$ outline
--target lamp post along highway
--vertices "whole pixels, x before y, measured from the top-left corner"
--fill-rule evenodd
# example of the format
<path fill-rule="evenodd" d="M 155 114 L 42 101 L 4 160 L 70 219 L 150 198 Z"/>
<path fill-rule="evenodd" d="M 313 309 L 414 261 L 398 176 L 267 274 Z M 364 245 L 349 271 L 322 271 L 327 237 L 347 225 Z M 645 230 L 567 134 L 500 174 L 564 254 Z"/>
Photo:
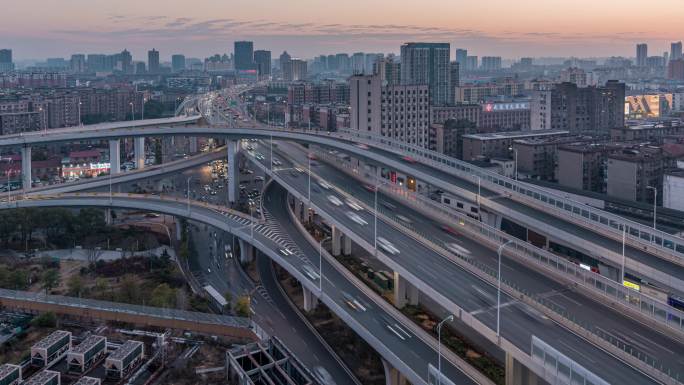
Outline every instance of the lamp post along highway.
<path fill-rule="evenodd" d="M 657 196 L 658 192 L 657 187 L 653 186 L 649 186 L 645 187 L 648 189 L 652 189 L 654 191 L 653 202 L 653 226 L 654 230 L 657 230 L 656 218 L 657 204 Z"/>
<path fill-rule="evenodd" d="M 12 163 L 12 158 L 6 157 L 7 158 L 0 157 L 0 161 L 7 161 L 8 165 L 7 174 L 7 186 L 8 204 L 10 203 L 11 199 L 11 194 L 10 175 L 11 173 L 10 166 Z"/>
<path fill-rule="evenodd" d="M 189 215 L 190 213 L 190 182 L 193 177 L 194 176 L 191 176 L 187 178 L 187 209 Z"/>
<path fill-rule="evenodd" d="M 323 273 L 322 268 L 322 246 L 323 242 L 331 238 L 329 237 L 324 237 L 319 243 L 319 290 L 322 294 L 322 292 Z"/>
<path fill-rule="evenodd" d="M 308 200 L 310 204 L 311 202 L 311 154 L 307 154 L 308 164 Z"/>
<path fill-rule="evenodd" d="M 441 329 L 444 323 L 448 321 L 452 322 L 454 318 L 455 317 L 451 314 L 445 318 L 440 322 L 439 323 L 437 327 L 438 337 L 438 385 L 441 385 L 441 379 L 442 375 L 441 366 Z"/>
<path fill-rule="evenodd" d="M 506 241 L 506 242 L 499 246 L 497 253 L 498 255 L 498 270 L 497 301 L 497 317 L 496 330 L 497 338 L 501 339 L 500 338 L 500 308 L 501 286 L 501 266 L 502 252 L 505 247 L 514 242 L 511 240 Z"/>

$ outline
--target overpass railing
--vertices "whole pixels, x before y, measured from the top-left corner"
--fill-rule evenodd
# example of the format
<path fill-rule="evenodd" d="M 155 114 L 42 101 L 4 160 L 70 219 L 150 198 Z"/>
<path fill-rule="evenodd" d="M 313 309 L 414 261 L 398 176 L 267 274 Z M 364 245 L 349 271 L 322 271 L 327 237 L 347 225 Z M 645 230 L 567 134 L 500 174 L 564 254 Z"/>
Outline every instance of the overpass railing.
<path fill-rule="evenodd" d="M 662 256 L 677 264 L 684 265 L 684 239 L 679 237 L 627 219 L 618 215 L 606 212 L 536 186 L 509 178 L 437 152 L 400 142 L 389 138 L 367 133 L 348 130 L 341 130 L 331 135 L 347 140 L 360 141 L 369 145 L 401 154 L 409 155 L 422 163 L 444 172 L 467 180 L 475 184 L 481 182 L 483 187 L 491 189 L 497 192 L 510 195 L 548 210 L 557 216 L 565 218 L 569 217 L 583 223 L 589 228 L 608 231 L 616 238 L 622 238 L 623 227 L 627 239 L 637 243 L 651 247 Z"/>
<path fill-rule="evenodd" d="M 389 186 L 383 183 L 378 183 L 379 189 L 386 193 L 405 201 L 411 202 L 422 210 L 430 210 L 431 214 L 442 218 L 445 222 L 458 224 L 456 229 L 472 233 L 484 238 L 497 246 L 507 241 L 513 242 L 506 250 L 513 250 L 522 261 L 529 265 L 533 264 L 558 275 L 564 279 L 575 283 L 595 294 L 601 294 L 604 299 L 616 302 L 633 311 L 664 326 L 670 330 L 684 336 L 684 312 L 668 305 L 650 296 L 589 270 L 584 269 L 572 262 L 551 252 L 537 247 L 444 205 L 419 194 L 411 192 L 401 187 Z M 440 240 L 422 230 L 404 222 L 397 221 L 397 223 L 435 244 L 443 244 Z M 335 162 L 336 167 L 345 167 L 354 175 L 371 185 L 375 184 L 375 179 L 344 163 Z M 392 212 L 387 212 L 383 207 L 378 207 L 378 211 L 392 218 Z M 346 186 L 336 186 L 349 194 L 351 190 Z M 328 155 L 324 152 L 318 152 L 321 157 L 328 160 Z M 473 261 L 474 265 L 480 265 L 478 261 Z"/>

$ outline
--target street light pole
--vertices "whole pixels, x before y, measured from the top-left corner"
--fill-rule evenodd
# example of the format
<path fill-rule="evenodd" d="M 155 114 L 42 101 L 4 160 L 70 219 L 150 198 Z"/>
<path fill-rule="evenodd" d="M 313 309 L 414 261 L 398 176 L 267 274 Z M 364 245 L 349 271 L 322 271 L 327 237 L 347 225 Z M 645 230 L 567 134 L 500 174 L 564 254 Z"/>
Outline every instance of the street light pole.
<path fill-rule="evenodd" d="M 83 126 L 82 120 L 81 109 L 82 102 L 79 99 L 78 106 L 79 122 L 79 126 Z"/>
<path fill-rule="evenodd" d="M 308 161 L 308 198 L 310 204 L 311 202 L 311 161 L 310 154 L 307 155 Z"/>
<path fill-rule="evenodd" d="M 654 196 L 653 201 L 654 199 L 653 206 L 653 226 L 654 230 L 657 229 L 656 222 L 657 199 L 657 191 L 658 193 L 657 187 L 653 186 L 648 186 L 646 188 L 648 189 L 652 189 L 654 192 Z"/>
<path fill-rule="evenodd" d="M 496 333 L 498 338 L 500 338 L 500 308 L 501 286 L 501 266 L 502 252 L 505 247 L 513 242 L 512 240 L 509 240 L 499 246 L 497 253 L 498 255 L 498 271 L 497 302 L 497 316 Z"/>
<path fill-rule="evenodd" d="M 378 184 L 377 175 L 375 179 L 374 198 L 374 248 L 376 256 L 377 254 L 377 220 L 378 206 L 377 208 L 378 200 Z"/>
<path fill-rule="evenodd" d="M 441 329 L 443 324 L 448 321 L 452 322 L 454 318 L 455 317 L 451 314 L 445 318 L 440 322 L 439 323 L 437 327 L 438 337 L 438 385 L 441 385 L 441 379 L 442 375 L 441 366 Z"/>
<path fill-rule="evenodd" d="M 188 214 L 190 214 L 190 182 L 193 177 L 194 176 L 191 176 L 187 178 L 187 206 Z"/>
<path fill-rule="evenodd" d="M 133 102 L 128 103 L 130 104 L 131 108 L 131 120 L 134 120 L 134 106 Z"/>

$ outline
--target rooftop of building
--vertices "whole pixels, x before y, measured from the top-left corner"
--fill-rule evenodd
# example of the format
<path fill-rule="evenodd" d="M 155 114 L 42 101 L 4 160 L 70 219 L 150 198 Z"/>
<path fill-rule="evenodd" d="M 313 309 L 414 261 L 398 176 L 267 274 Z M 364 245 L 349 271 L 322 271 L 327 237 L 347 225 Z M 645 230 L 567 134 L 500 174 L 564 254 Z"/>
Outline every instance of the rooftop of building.
<path fill-rule="evenodd" d="M 60 373 L 55 371 L 45 370 L 36 374 L 23 383 L 23 385 L 41 385 L 46 383 L 55 377 L 60 377 Z"/>
<path fill-rule="evenodd" d="M 564 143 L 573 144 L 583 144 L 595 140 L 591 137 L 587 136 L 565 136 L 561 137 L 553 136 L 554 137 L 531 138 L 527 138 L 514 140 L 514 144 L 527 145 L 536 145 L 559 144 L 566 144 Z"/>
<path fill-rule="evenodd" d="M 466 138 L 481 140 L 495 140 L 508 139 L 529 138 L 549 136 L 569 135 L 569 131 L 565 130 L 534 130 L 530 131 L 512 131 L 506 132 L 484 133 L 462 135 Z"/>
<path fill-rule="evenodd" d="M 132 340 L 128 340 L 118 348 L 118 349 L 108 356 L 108 359 L 121 360 L 129 355 L 132 351 L 138 347 L 143 345 L 143 342 Z"/>
<path fill-rule="evenodd" d="M 57 330 L 44 338 L 40 340 L 40 341 L 33 345 L 34 348 L 47 348 L 51 346 L 56 342 L 60 340 L 66 336 L 70 336 L 72 334 L 67 331 Z"/>
<path fill-rule="evenodd" d="M 6 376 L 19 368 L 20 368 L 20 366 L 6 363 L 1 365 L 0 366 L 0 379 L 5 378 Z"/>
<path fill-rule="evenodd" d="M 96 345 L 102 341 L 107 339 L 105 337 L 97 335 L 90 335 L 79 344 L 71 349 L 71 353 L 81 354 L 86 352 Z"/>
<path fill-rule="evenodd" d="M 100 379 L 86 376 L 80 378 L 77 382 L 76 382 L 71 385 L 98 385 L 102 384 Z"/>
<path fill-rule="evenodd" d="M 636 161 L 643 160 L 660 156 L 663 154 L 662 148 L 658 147 L 650 146 L 633 146 L 635 147 L 625 148 L 618 152 L 612 153 L 607 156 L 611 159 L 627 161 Z"/>
<path fill-rule="evenodd" d="M 565 151 L 581 153 L 589 153 L 611 151 L 617 150 L 625 146 L 617 143 L 597 142 L 575 142 L 573 143 L 569 143 L 559 146 L 559 149 Z"/>

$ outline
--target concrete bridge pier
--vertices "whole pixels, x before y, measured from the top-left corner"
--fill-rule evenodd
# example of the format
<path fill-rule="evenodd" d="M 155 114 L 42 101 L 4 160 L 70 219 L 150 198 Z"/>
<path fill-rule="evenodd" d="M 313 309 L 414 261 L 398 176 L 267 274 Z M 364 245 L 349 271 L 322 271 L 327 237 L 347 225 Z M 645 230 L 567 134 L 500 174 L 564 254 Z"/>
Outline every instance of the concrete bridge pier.
<path fill-rule="evenodd" d="M 505 385 L 546 385 L 547 383 L 538 377 L 538 376 L 508 353 L 506 353 L 505 368 Z"/>
<path fill-rule="evenodd" d="M 181 241 L 182 239 L 182 231 L 181 222 L 180 222 L 179 218 L 175 218 L 174 222 L 175 224 L 176 241 Z"/>
<path fill-rule="evenodd" d="M 104 216 L 105 224 L 107 225 L 111 225 L 113 221 L 112 210 L 113 209 L 107 208 L 104 211 Z"/>
<path fill-rule="evenodd" d="M 134 137 L 134 155 L 135 159 L 136 169 L 141 170 L 145 168 L 145 137 Z"/>
<path fill-rule="evenodd" d="M 239 195 L 238 190 L 239 186 L 238 171 L 239 173 L 238 159 L 239 149 L 237 140 L 226 140 L 227 153 L 228 173 L 228 199 L 230 204 L 236 203 Z"/>
<path fill-rule="evenodd" d="M 346 256 L 350 256 L 352 252 L 352 238 L 346 235 L 343 238 L 344 244 L 343 242 L 343 247 L 342 254 Z"/>
<path fill-rule="evenodd" d="M 25 146 L 21 148 L 21 164 L 22 172 L 21 170 L 22 180 L 22 187 L 24 191 L 29 191 L 32 187 L 32 165 L 31 167 L 32 148 L 29 146 Z"/>
<path fill-rule="evenodd" d="M 196 137 L 190 137 L 188 138 L 189 144 L 189 153 L 192 154 L 196 154 L 198 151 L 198 138 Z"/>
<path fill-rule="evenodd" d="M 402 373 L 400 372 L 384 359 L 382 359 L 383 366 L 385 374 L 386 381 L 386 385 L 408 385 L 408 380 L 404 377 Z"/>
<path fill-rule="evenodd" d="M 404 278 L 400 276 L 399 272 L 394 272 L 394 302 L 396 307 L 402 308 L 406 305 L 418 305 L 419 301 L 419 290 Z"/>
<path fill-rule="evenodd" d="M 120 139 L 109 140 L 109 149 L 110 169 L 110 173 L 113 175 L 121 173 L 120 156 Z"/>
<path fill-rule="evenodd" d="M 342 242 L 343 233 L 337 227 L 333 225 L 332 228 L 332 255 L 334 256 L 338 256 L 341 254 Z"/>
<path fill-rule="evenodd" d="M 314 309 L 315 309 L 318 304 L 318 299 L 314 293 L 302 285 L 303 293 L 304 310 L 308 312 Z"/>
<path fill-rule="evenodd" d="M 240 264 L 246 264 L 250 263 L 254 261 L 255 255 L 255 249 L 253 245 L 242 240 L 239 241 L 240 249 Z"/>

